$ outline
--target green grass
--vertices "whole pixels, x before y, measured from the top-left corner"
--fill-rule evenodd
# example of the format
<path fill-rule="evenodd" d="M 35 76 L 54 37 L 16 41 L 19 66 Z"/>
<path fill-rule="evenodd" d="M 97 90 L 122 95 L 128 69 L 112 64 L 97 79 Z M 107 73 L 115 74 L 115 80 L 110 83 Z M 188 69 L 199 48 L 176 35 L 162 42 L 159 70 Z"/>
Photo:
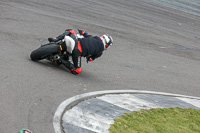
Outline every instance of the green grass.
<path fill-rule="evenodd" d="M 114 124 L 111 125 L 110 130 L 109 128 L 110 133 L 200 133 L 200 110 L 190 108 L 186 109 L 180 108 L 176 107 L 178 108 L 163 108 L 147 109 L 143 109 L 139 111 L 134 111 L 130 113 L 126 113 L 118 118 L 116 118 Z"/>

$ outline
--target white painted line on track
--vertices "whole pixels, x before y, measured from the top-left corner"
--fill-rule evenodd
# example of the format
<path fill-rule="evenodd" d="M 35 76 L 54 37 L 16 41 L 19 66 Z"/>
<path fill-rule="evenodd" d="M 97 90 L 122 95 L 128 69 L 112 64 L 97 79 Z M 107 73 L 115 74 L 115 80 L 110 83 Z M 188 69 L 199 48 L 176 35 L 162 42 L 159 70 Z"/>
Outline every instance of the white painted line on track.
<path fill-rule="evenodd" d="M 192 105 L 197 107 L 200 108 L 200 100 L 194 99 L 182 98 L 178 97 L 180 98 L 176 98 L 179 99 L 190 104 L 192 104 Z"/>
<path fill-rule="evenodd" d="M 109 125 L 114 123 L 115 122 L 111 119 L 110 119 L 100 116 L 96 114 L 91 113 L 87 111 L 85 111 L 77 107 L 73 107 L 73 108 L 68 111 L 68 112 L 64 114 L 62 120 L 66 123 L 68 123 L 78 127 L 84 128 L 95 132 L 102 133 L 107 133 L 108 131 L 107 129 L 111 126 Z"/>
<path fill-rule="evenodd" d="M 128 94 L 122 94 L 118 95 L 106 95 L 99 97 L 96 98 L 99 99 L 109 103 L 113 104 L 122 108 L 124 108 L 131 111 L 136 110 L 153 108 L 157 108 L 160 107 L 154 104 L 149 102 L 142 99 L 140 99 L 132 95 Z"/>

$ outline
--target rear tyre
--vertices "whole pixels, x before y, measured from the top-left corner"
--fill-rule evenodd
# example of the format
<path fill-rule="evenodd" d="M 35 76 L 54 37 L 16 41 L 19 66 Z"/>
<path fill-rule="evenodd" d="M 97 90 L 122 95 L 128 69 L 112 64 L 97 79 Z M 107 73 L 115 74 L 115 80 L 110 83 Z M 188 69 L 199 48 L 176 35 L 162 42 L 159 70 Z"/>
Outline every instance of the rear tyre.
<path fill-rule="evenodd" d="M 48 44 L 43 46 L 42 46 L 39 48 L 35 50 L 31 53 L 30 58 L 34 61 L 36 61 L 44 59 L 51 55 L 58 54 L 60 50 L 60 49 L 59 45 L 55 44 Z"/>

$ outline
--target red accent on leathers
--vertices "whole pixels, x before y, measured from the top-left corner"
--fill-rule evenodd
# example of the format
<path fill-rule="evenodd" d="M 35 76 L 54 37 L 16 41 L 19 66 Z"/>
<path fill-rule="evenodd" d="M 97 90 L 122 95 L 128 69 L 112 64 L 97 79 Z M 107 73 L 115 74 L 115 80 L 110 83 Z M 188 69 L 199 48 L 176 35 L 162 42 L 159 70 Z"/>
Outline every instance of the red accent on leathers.
<path fill-rule="evenodd" d="M 81 67 L 74 70 L 74 69 L 69 70 L 71 71 L 75 71 L 78 75 L 81 71 Z"/>
<path fill-rule="evenodd" d="M 75 35 L 76 37 L 76 34 L 74 30 L 67 30 L 64 32 L 69 32 Z"/>
<path fill-rule="evenodd" d="M 85 32 L 85 30 L 83 30 L 82 33 L 83 35 Z"/>
<path fill-rule="evenodd" d="M 93 61 L 90 57 L 89 60 L 89 61 Z"/>
<path fill-rule="evenodd" d="M 82 48 L 79 40 L 78 43 L 78 48 L 81 53 L 82 53 Z"/>

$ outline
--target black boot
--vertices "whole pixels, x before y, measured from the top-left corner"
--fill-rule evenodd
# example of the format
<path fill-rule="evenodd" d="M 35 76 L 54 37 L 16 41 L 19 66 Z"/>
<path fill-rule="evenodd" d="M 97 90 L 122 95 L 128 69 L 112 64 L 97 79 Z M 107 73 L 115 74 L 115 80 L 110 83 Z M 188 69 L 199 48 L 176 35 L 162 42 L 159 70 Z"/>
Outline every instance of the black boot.
<path fill-rule="evenodd" d="M 57 42 L 59 40 L 56 38 L 48 38 L 48 41 L 51 42 Z"/>
<path fill-rule="evenodd" d="M 56 66 L 58 66 L 62 64 L 62 61 L 60 59 L 55 62 L 56 64 Z"/>

